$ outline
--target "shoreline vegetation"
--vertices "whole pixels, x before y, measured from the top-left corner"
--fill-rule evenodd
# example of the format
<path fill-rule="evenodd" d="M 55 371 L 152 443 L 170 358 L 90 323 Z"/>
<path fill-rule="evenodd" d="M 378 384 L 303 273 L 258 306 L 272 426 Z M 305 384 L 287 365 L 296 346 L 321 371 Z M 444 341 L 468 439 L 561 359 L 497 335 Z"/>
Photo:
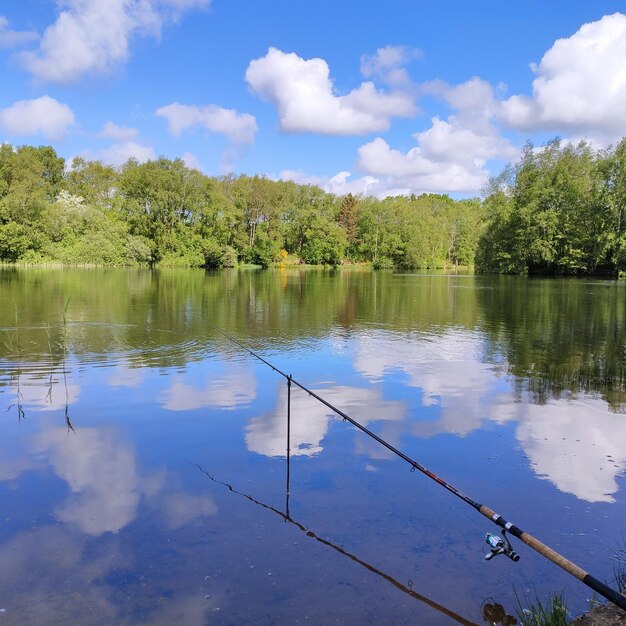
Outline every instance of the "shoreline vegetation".
<path fill-rule="evenodd" d="M 563 144 L 557 139 L 538 149 L 527 143 L 519 161 L 491 180 L 481 198 L 455 200 L 444 194 L 428 194 L 380 198 L 330 194 L 317 187 L 252 175 L 210 177 L 186 166 L 182 160 L 161 158 L 143 163 L 131 159 L 118 168 L 76 157 L 69 164 L 50 147 L 0 145 L 0 264 L 26 266 L 193 268 L 336 266 L 381 269 L 455 269 L 473 266 L 478 273 L 626 276 L 626 138 L 614 148 L 595 150 L 587 143 Z"/>
<path fill-rule="evenodd" d="M 297 259 L 292 261 L 280 262 L 273 262 L 267 265 L 248 263 L 240 263 L 227 267 L 205 266 L 170 266 L 158 264 L 152 267 L 148 264 L 126 265 L 112 265 L 92 263 L 65 263 L 58 261 L 37 262 L 33 263 L 22 261 L 8 262 L 0 261 L 0 268 L 9 269 L 59 269 L 95 269 L 133 269 L 140 270 L 195 269 L 214 270 L 225 269 L 245 271 L 264 270 L 268 269 L 279 270 L 297 270 L 301 271 L 316 270 L 369 271 L 380 270 L 393 272 L 396 268 L 374 268 L 371 262 L 352 262 L 345 260 L 336 265 L 326 264 L 309 264 Z M 405 269 L 447 272 L 451 274 L 470 274 L 475 272 L 474 265 L 445 265 L 440 267 L 426 268 L 407 268 Z"/>

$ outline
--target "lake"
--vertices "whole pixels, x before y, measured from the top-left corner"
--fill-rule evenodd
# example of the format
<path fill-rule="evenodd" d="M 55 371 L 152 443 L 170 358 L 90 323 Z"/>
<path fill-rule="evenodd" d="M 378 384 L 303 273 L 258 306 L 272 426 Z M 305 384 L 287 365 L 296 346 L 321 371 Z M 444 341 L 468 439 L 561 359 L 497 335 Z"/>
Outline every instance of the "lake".
<path fill-rule="evenodd" d="M 295 386 L 291 389 L 289 462 L 287 466 L 287 385 L 285 379 L 219 332 L 228 334 L 478 502 L 482 502 L 602 580 L 614 583 L 614 553 L 624 547 L 626 532 L 626 284 L 617 281 L 478 276 L 458 274 L 283 269 L 262 271 L 20 270 L 4 268 L 0 274 L 0 625 L 167 625 L 240 624 L 483 624 L 483 612 L 498 604 L 514 616 L 518 597 L 524 603 L 562 592 L 573 616 L 587 610 L 592 591 L 514 538 L 519 563 L 502 556 L 486 561 L 485 532 L 502 533 L 486 518 Z"/>

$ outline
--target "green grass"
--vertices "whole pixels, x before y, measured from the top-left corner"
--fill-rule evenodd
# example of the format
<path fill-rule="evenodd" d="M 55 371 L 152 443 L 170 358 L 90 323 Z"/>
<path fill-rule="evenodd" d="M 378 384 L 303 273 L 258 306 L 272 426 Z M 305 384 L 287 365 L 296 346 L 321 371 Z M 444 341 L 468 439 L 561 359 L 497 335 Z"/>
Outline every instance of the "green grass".
<path fill-rule="evenodd" d="M 613 550 L 612 560 L 615 561 L 614 572 L 617 589 L 621 592 L 626 591 L 626 538 L 622 536 L 621 540 Z"/>
<path fill-rule="evenodd" d="M 17 306 L 15 306 L 15 329 L 13 337 L 4 342 L 9 352 L 13 354 L 15 365 L 14 374 L 16 382 L 16 402 L 10 405 L 7 410 L 10 410 L 14 405 L 17 409 L 18 417 L 20 421 L 26 417 L 22 404 L 23 397 L 21 391 L 21 354 L 20 343 L 19 322 L 19 318 Z"/>
<path fill-rule="evenodd" d="M 526 603 L 528 608 L 523 608 L 519 598 L 516 593 L 518 604 L 517 612 L 520 626 L 567 626 L 568 622 L 568 612 L 562 594 L 555 594 L 549 597 L 545 604 L 541 602 L 536 593 L 534 602 Z"/>

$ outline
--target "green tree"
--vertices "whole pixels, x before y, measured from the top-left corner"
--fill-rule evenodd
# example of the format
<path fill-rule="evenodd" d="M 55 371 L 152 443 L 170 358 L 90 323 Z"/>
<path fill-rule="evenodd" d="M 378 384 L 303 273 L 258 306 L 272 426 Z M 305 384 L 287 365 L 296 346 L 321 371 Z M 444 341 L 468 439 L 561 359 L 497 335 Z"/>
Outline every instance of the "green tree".
<path fill-rule="evenodd" d="M 344 230 L 336 223 L 321 213 L 312 213 L 305 228 L 301 253 L 302 258 L 306 263 L 313 264 L 339 265 L 344 258 L 347 245 L 347 239 Z"/>
<path fill-rule="evenodd" d="M 612 153 L 596 154 L 585 141 L 576 145 L 564 144 L 556 138 L 538 151 L 529 143 L 524 149 L 520 161 L 507 173 L 509 180 L 506 186 L 492 185 L 484 203 L 487 218 L 486 229 L 480 240 L 476 266 L 482 272 L 573 274 L 594 273 L 600 268 L 617 264 L 614 254 L 620 236 L 621 212 L 613 194 L 619 174 L 619 167 Z M 609 183 L 612 173 L 617 176 Z"/>
<path fill-rule="evenodd" d="M 72 161 L 71 168 L 67 175 L 67 190 L 74 195 L 84 198 L 87 203 L 103 208 L 112 209 L 114 205 L 118 173 L 112 166 L 105 165 L 99 161 L 89 161 L 76 156 Z"/>
<path fill-rule="evenodd" d="M 348 250 L 350 256 L 354 256 L 358 233 L 358 212 L 359 204 L 358 200 L 350 193 L 342 198 L 338 219 L 339 224 L 341 225 L 345 232 L 349 247 Z"/>
<path fill-rule="evenodd" d="M 178 235 L 182 227 L 193 222 L 197 215 L 201 214 L 206 202 L 206 187 L 204 178 L 198 171 L 187 168 L 181 159 L 171 160 L 161 158 L 141 164 L 134 160 L 129 160 L 122 168 L 119 179 L 120 210 L 124 219 L 128 221 L 132 234 L 145 237 L 152 242 L 152 263 L 157 263 L 166 255 L 176 254 L 185 240 Z"/>

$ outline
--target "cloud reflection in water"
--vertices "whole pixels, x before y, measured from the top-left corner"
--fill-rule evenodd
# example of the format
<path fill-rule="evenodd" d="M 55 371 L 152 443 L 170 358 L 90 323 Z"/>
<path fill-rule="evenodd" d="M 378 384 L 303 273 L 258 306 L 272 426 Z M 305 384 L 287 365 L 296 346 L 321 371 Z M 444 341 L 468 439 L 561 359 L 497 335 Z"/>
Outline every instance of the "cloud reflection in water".
<path fill-rule="evenodd" d="M 35 453 L 47 455 L 50 464 L 58 476 L 67 482 L 72 493 L 56 510 L 57 517 L 64 522 L 73 522 L 84 532 L 91 535 L 99 535 L 105 532 L 116 532 L 127 525 L 135 518 L 138 505 L 142 495 L 151 496 L 161 489 L 165 478 L 163 471 L 144 478 L 140 477 L 136 465 L 134 452 L 128 444 L 119 440 L 112 431 L 92 428 L 82 428 L 75 434 L 70 436 L 65 428 L 52 428 L 40 432 L 35 439 Z"/>
<path fill-rule="evenodd" d="M 498 368 L 481 360 L 482 348 L 480 335 L 456 332 L 426 337 L 422 340 L 400 341 L 397 336 L 382 334 L 359 338 L 354 367 L 370 380 L 379 381 L 394 371 L 402 371 L 410 377 L 406 385 L 422 389 L 424 406 L 441 406 L 437 420 L 417 421 L 410 426 L 412 434 L 422 437 L 431 437 L 445 432 L 465 436 L 480 428 L 486 420 L 502 424 L 511 421 L 519 423 L 515 434 L 538 476 L 552 482 L 557 489 L 589 502 L 614 502 L 613 494 L 618 490 L 617 478 L 626 466 L 626 421 L 623 415 L 615 415 L 605 401 L 580 394 L 577 398 L 556 400 L 544 405 L 531 404 L 528 398 L 516 402 L 511 383 L 503 393 L 503 380 Z"/>
<path fill-rule="evenodd" d="M 176 530 L 218 513 L 211 496 L 189 493 L 177 484 L 178 480 L 164 469 L 142 472 L 133 446 L 114 428 L 79 427 L 73 432 L 51 423 L 48 415 L 39 421 L 34 413 L 28 422 L 39 427 L 22 438 L 21 457 L 30 460 L 9 469 L 0 467 L 0 481 L 17 481 L 25 472 L 34 470 L 43 476 L 48 470 L 66 483 L 70 490 L 50 490 L 56 519 L 34 513 L 29 505 L 12 509 L 11 519 L 22 519 L 21 530 L 0 545 L 0 579 L 7 624 L 33 625 L 57 623 L 151 625 L 182 623 L 197 626 L 204 624 L 215 602 L 184 586 L 187 567 L 177 562 L 178 571 L 158 575 L 160 586 L 141 585 L 142 574 L 150 574 L 152 566 L 141 559 L 141 553 L 159 554 L 158 546 Z M 149 547 L 150 541 L 133 544 L 133 531 L 123 532 L 134 521 L 149 525 L 154 548 Z M 141 618 L 130 613 L 126 593 L 139 594 L 138 602 L 143 604 Z M 120 573 L 134 572 L 126 582 L 130 587 L 120 596 L 118 581 Z M 162 583 L 176 591 L 167 603 L 159 603 Z M 15 444 L 0 442 L 0 459 Z M 28 490 L 30 478 L 19 489 Z"/>
<path fill-rule="evenodd" d="M 609 412 L 606 401 L 587 397 L 573 400 L 563 400 L 542 405 L 527 405 L 525 414 L 517 429 L 517 436 L 540 478 L 548 479 L 560 490 L 590 502 L 615 502 L 613 495 L 618 489 L 616 478 L 626 467 L 626 416 Z"/>
<path fill-rule="evenodd" d="M 331 410 L 303 391 L 292 388 L 291 439 L 291 456 L 312 456 L 321 452 L 323 448 L 321 444 L 327 432 L 329 422 L 335 415 Z M 314 390 L 327 401 L 350 415 L 358 416 L 358 419 L 364 426 L 373 421 L 386 420 L 405 420 L 406 409 L 402 401 L 383 400 L 381 390 L 375 389 L 344 386 L 335 386 Z M 249 451 L 272 457 L 286 456 L 286 419 L 287 391 L 286 384 L 281 384 L 277 396 L 276 409 L 272 412 L 252 419 L 247 427 L 246 442 Z"/>
<path fill-rule="evenodd" d="M 207 379 L 204 387 L 199 389 L 185 383 L 183 376 L 175 376 L 171 385 L 161 396 L 164 408 L 174 411 L 184 411 L 212 407 L 231 409 L 250 403 L 256 398 L 256 378 L 249 366 L 237 366 L 228 365 L 225 372 Z"/>
<path fill-rule="evenodd" d="M 422 389 L 422 406 L 441 406 L 440 415 L 436 422 L 417 424 L 418 434 L 422 436 L 431 436 L 440 432 L 450 432 L 463 436 L 479 427 L 484 420 L 488 404 L 487 396 L 497 382 L 492 367 L 481 362 L 479 358 L 481 348 L 479 339 L 475 334 L 457 332 L 426 336 L 418 340 L 407 341 L 406 337 L 393 335 L 377 334 L 373 336 L 363 336 L 358 339 L 354 367 L 368 380 L 379 381 L 395 370 L 400 370 L 408 375 L 407 386 Z"/>
<path fill-rule="evenodd" d="M 80 386 L 75 383 L 70 383 L 64 384 L 62 371 L 55 371 L 50 379 L 45 378 L 41 376 L 25 375 L 21 377 L 20 385 L 21 401 L 25 409 L 30 409 L 51 411 L 63 409 L 68 405 L 74 404 L 78 401 L 80 393 Z"/>

